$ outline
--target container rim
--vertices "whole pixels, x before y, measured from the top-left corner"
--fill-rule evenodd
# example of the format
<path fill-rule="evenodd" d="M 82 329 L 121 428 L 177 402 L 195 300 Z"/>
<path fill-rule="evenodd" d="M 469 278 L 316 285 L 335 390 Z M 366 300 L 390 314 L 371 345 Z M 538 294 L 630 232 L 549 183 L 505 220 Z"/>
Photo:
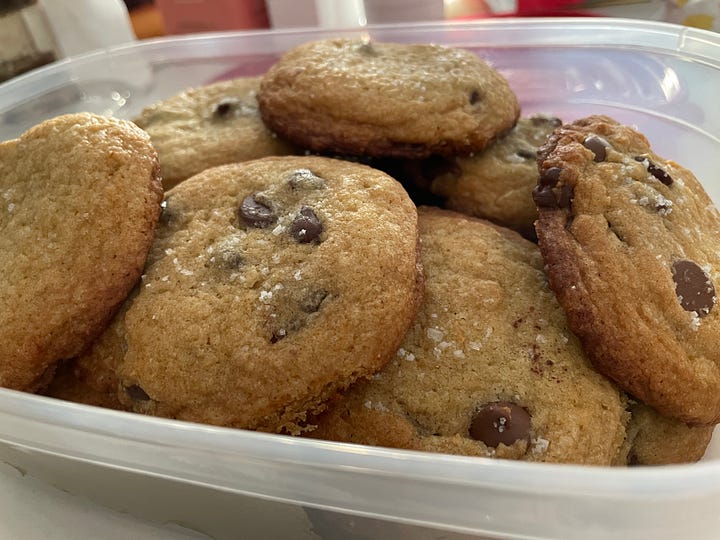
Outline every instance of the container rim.
<path fill-rule="evenodd" d="M 312 39 L 367 36 L 377 40 L 388 39 L 407 42 L 422 42 L 442 40 L 446 45 L 501 48 L 538 46 L 609 47 L 661 51 L 670 54 L 682 54 L 684 58 L 720 69 L 720 33 L 670 23 L 618 18 L 588 17 L 554 17 L 542 18 L 502 17 L 474 20 L 430 22 L 401 25 L 387 24 L 341 29 L 313 28 L 264 29 L 161 37 L 117 45 L 62 59 L 0 84 L 0 112 L 17 103 L 11 98 L 35 94 L 38 90 L 32 91 L 39 81 L 47 82 L 59 76 L 70 66 L 80 67 L 105 59 L 130 56 L 150 52 L 170 57 L 182 54 L 182 58 L 205 58 L 222 50 L 227 57 L 227 49 L 222 46 L 232 44 L 242 51 L 242 45 L 251 43 L 256 47 L 277 52 L 291 45 Z"/>
<path fill-rule="evenodd" d="M 546 494 L 557 493 L 567 496 L 592 494 L 596 497 L 617 498 L 620 491 L 627 498 L 675 498 L 715 491 L 720 477 L 720 459 L 690 464 L 625 468 L 525 462 L 392 449 L 264 433 L 160 418 L 63 401 L 48 397 L 0 388 L 0 441 L 10 444 L 76 459 L 100 463 L 107 466 L 147 473 L 140 463 L 130 467 L 109 445 L 104 452 L 88 452 L 84 445 L 85 435 L 101 436 L 109 441 L 133 441 L 162 451 L 228 458 L 234 457 L 306 467 L 311 470 L 330 470 L 351 469 L 359 474 L 378 475 L 473 487 L 502 487 L 503 491 Z M 21 434 L 5 428 L 7 418 L 13 418 L 28 428 Z M 63 437 L 49 439 L 43 435 L 50 427 Z M 175 479 L 187 480 L 180 474 Z"/>

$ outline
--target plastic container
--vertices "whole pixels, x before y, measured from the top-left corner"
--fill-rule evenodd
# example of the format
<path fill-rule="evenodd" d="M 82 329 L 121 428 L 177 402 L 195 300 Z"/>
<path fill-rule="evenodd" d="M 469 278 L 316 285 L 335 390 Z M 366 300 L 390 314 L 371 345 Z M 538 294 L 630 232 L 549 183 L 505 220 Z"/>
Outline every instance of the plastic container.
<path fill-rule="evenodd" d="M 694 465 L 621 469 L 535 464 L 388 450 L 211 427 L 98 409 L 0 389 L 0 459 L 27 473 L 106 505 L 161 522 L 175 522 L 218 538 L 463 538 L 467 537 L 677 539 L 720 538 L 720 442 L 717 436 L 704 461 Z M 102 51 L 57 63 L 0 86 L 0 138 L 10 138 L 49 116 L 71 111 L 88 110 L 132 118 L 143 106 L 190 86 L 235 76 L 262 73 L 285 49 L 303 41 L 334 35 L 369 35 L 376 40 L 443 43 L 472 48 L 496 66 L 509 80 L 527 113 L 546 111 L 567 120 L 593 113 L 605 113 L 637 126 L 647 134 L 657 152 L 693 169 L 715 200 L 720 203 L 720 108 L 716 105 L 720 79 L 720 35 L 662 23 L 593 19 L 508 19 L 466 23 L 371 28 L 343 31 L 264 31 L 158 40 Z"/>

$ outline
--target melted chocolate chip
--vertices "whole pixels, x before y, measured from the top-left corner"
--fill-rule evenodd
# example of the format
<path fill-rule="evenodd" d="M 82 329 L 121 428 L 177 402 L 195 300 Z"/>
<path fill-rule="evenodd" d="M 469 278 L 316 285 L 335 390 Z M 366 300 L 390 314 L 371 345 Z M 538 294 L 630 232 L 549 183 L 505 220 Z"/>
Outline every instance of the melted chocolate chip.
<path fill-rule="evenodd" d="M 472 106 L 473 105 L 479 102 L 481 97 L 480 93 L 477 89 L 473 89 L 470 94 L 469 97 L 469 102 Z"/>
<path fill-rule="evenodd" d="M 135 401 L 148 401 L 152 399 L 150 397 L 138 384 L 134 384 L 129 386 L 124 387 L 125 391 L 130 398 Z"/>
<path fill-rule="evenodd" d="M 289 232 L 292 237 L 300 243 L 309 243 L 315 241 L 319 241 L 319 237 L 323 231 L 323 225 L 311 207 L 303 206 L 300 210 L 299 214 L 295 217 L 289 227 Z"/>
<path fill-rule="evenodd" d="M 544 126 L 549 124 L 554 127 L 558 127 L 562 125 L 562 121 L 559 118 L 550 116 L 538 115 L 531 117 L 531 122 L 533 126 Z"/>
<path fill-rule="evenodd" d="M 240 103 L 238 99 L 234 98 L 223 98 L 214 106 L 213 111 L 213 116 L 217 118 L 225 118 L 229 117 L 232 112 L 237 108 Z"/>
<path fill-rule="evenodd" d="M 642 163 L 650 174 L 662 183 L 667 186 L 673 185 L 673 180 L 671 176 L 664 170 L 658 166 L 648 158 L 645 156 L 636 156 L 634 159 L 637 161 Z"/>
<path fill-rule="evenodd" d="M 292 190 L 296 190 L 300 189 L 307 190 L 314 190 L 326 188 L 325 180 L 318 176 L 308 169 L 298 169 L 289 174 L 288 183 Z"/>
<path fill-rule="evenodd" d="M 518 149 L 515 153 L 520 158 L 529 160 L 530 159 L 534 159 L 538 156 L 537 155 L 536 151 L 527 149 Z"/>
<path fill-rule="evenodd" d="M 284 329 L 279 329 L 273 332 L 272 333 L 270 339 L 270 343 L 274 344 L 288 336 L 287 335 L 287 331 Z"/>
<path fill-rule="evenodd" d="M 716 298 L 714 286 L 710 278 L 707 274 L 697 263 L 687 260 L 678 260 L 673 263 L 672 268 L 673 280 L 675 284 L 675 292 L 681 307 L 687 311 L 695 312 L 700 317 L 707 316 L 715 304 Z"/>
<path fill-rule="evenodd" d="M 247 226 L 257 228 L 265 228 L 273 224 L 277 220 L 277 216 L 273 210 L 268 206 L 256 200 L 254 194 L 246 197 L 243 201 L 239 209 L 239 215 L 241 219 Z"/>
<path fill-rule="evenodd" d="M 569 210 L 571 209 L 573 197 L 573 190 L 571 186 L 567 185 L 563 185 L 558 191 L 549 186 L 537 185 L 532 192 L 532 196 L 535 203 L 538 208 L 551 209 L 559 208 Z"/>
<path fill-rule="evenodd" d="M 519 441 L 525 440 L 530 442 L 531 416 L 525 408 L 510 402 L 494 402 L 482 406 L 473 417 L 469 429 L 470 438 L 481 441 L 489 447 L 495 448 L 501 443 L 509 446 Z"/>
<path fill-rule="evenodd" d="M 554 191 L 551 187 L 538 185 L 533 189 L 532 196 L 535 203 L 538 208 L 551 209 L 558 207 Z"/>
<path fill-rule="evenodd" d="M 283 291 L 295 291 L 278 300 L 278 304 L 284 308 L 268 319 L 269 342 L 273 344 L 302 329 L 314 319 L 316 313 L 320 312 L 326 300 L 330 295 L 327 291 L 321 289 L 300 291 L 289 288 Z"/>
<path fill-rule="evenodd" d="M 595 154 L 594 159 L 595 162 L 601 162 L 605 160 L 607 156 L 607 149 L 611 145 L 604 139 L 596 135 L 589 135 L 583 142 L 583 146 L 590 150 Z"/>
<path fill-rule="evenodd" d="M 538 183 L 542 186 L 550 187 L 554 187 L 558 183 L 562 169 L 559 167 L 550 167 L 540 171 L 540 175 Z"/>
<path fill-rule="evenodd" d="M 564 209 L 570 209 L 571 207 L 573 196 L 573 190 L 572 186 L 568 185 L 563 185 L 561 188 L 560 193 L 558 197 L 558 207 Z"/>

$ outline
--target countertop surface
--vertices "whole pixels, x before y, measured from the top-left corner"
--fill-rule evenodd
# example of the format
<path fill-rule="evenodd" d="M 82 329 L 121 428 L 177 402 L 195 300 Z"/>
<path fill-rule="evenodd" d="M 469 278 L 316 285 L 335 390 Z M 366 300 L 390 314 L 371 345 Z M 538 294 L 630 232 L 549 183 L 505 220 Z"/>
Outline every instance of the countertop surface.
<path fill-rule="evenodd" d="M 126 540 L 131 537 L 146 540 L 167 540 L 204 539 L 208 536 L 175 526 L 167 526 L 146 522 L 129 515 L 102 507 L 84 498 L 69 494 L 24 474 L 5 463 L 0 463 L 0 539 L 46 540 L 78 540 L 85 539 Z"/>

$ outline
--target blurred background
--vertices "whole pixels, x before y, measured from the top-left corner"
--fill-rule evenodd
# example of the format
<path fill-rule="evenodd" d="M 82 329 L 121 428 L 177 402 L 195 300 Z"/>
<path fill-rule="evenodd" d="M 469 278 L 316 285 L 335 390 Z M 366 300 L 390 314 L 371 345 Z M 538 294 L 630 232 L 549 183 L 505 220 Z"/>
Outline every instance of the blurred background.
<path fill-rule="evenodd" d="M 714 0 L 119 0 L 0 0 L 0 82 L 58 59 L 117 44 L 169 35 L 223 31 L 297 27 L 344 28 L 378 24 L 398 24 L 424 21 L 461 20 L 514 16 L 531 17 L 557 16 L 616 17 L 664 21 L 716 31 L 720 26 L 720 0 Z"/>

